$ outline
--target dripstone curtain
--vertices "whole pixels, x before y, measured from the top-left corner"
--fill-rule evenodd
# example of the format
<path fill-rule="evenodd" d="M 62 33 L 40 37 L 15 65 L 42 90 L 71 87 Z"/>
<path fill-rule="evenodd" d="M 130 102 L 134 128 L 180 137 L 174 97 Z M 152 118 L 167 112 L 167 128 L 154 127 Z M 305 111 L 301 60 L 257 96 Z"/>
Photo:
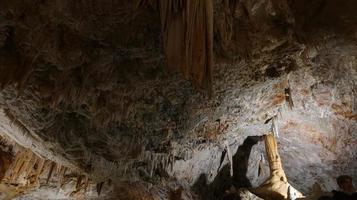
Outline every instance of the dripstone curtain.
<path fill-rule="evenodd" d="M 166 57 L 167 67 L 172 70 L 181 69 L 186 79 L 191 79 L 196 87 L 203 91 L 207 91 L 210 95 L 212 92 L 212 77 L 213 55 L 213 9 L 212 0 L 160 0 L 160 11 L 164 50 Z"/>

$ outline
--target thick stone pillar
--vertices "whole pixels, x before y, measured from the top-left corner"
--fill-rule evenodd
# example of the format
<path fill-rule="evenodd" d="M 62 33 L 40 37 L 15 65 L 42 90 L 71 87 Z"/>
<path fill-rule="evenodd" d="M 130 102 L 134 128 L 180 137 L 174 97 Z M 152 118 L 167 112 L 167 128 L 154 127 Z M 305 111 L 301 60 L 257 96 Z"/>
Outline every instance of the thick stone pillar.
<path fill-rule="evenodd" d="M 279 154 L 276 140 L 274 136 L 270 133 L 264 136 L 265 146 L 266 151 L 269 164 L 270 172 L 270 178 L 263 183 L 262 185 L 257 188 L 252 189 L 252 192 L 260 197 L 265 199 L 278 200 L 291 199 L 295 199 L 295 197 L 302 197 L 303 195 L 291 186 L 288 182 L 287 178 L 283 169 L 281 159 Z M 293 192 L 295 194 L 289 194 Z"/>

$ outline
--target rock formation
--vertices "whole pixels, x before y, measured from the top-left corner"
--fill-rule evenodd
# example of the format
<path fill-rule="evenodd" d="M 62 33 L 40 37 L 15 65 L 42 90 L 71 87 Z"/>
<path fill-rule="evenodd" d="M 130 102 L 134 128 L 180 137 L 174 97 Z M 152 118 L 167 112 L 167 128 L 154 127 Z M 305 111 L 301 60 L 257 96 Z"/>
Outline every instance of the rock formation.
<path fill-rule="evenodd" d="M 334 179 L 341 174 L 348 174 L 357 180 L 357 121 L 356 104 L 357 78 L 357 2 L 353 0 L 194 0 L 122 0 L 118 1 L 100 0 L 75 1 L 65 0 L 13 0 L 0 2 L 0 136 L 7 139 L 0 149 L 0 175 L 5 177 L 0 185 L 0 190 L 22 191 L 19 198 L 40 199 L 76 198 L 127 199 L 221 199 L 231 191 L 242 191 L 240 197 L 248 192 L 242 188 L 257 187 L 269 177 L 269 168 L 263 143 L 253 139 L 272 130 L 276 133 L 283 167 L 290 184 L 308 197 L 317 183 L 322 192 L 338 188 Z M 23 188 L 29 182 L 36 183 L 33 189 Z M 58 188 L 64 177 L 68 177 L 68 183 Z M 10 179 L 15 184 L 5 185 Z"/>

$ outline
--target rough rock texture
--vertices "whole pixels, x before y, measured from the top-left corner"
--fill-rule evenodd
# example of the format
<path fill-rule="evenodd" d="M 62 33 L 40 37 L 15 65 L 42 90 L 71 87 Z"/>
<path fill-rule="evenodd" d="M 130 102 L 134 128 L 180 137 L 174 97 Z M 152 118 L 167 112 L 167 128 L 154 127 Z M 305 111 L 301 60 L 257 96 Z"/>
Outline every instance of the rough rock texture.
<path fill-rule="evenodd" d="M 210 98 L 199 92 L 180 74 L 167 73 L 163 64 L 159 12 L 156 1 L 146 4 L 137 4 L 130 0 L 114 1 L 69 1 L 63 0 L 49 1 L 39 0 L 25 1 L 0 1 L 0 121 L 0 131 L 35 152 L 62 164 L 81 169 L 91 175 L 94 181 L 107 181 L 110 177 L 120 187 L 130 186 L 128 182 L 141 182 L 148 188 L 174 181 L 186 187 L 202 184 L 218 196 L 232 185 L 216 184 L 223 180 L 230 180 L 227 152 L 231 151 L 236 158 L 233 165 L 235 176 L 243 179 L 233 184 L 247 187 L 260 185 L 269 174 L 262 142 L 248 147 L 243 144 L 248 136 L 261 135 L 271 130 L 272 117 L 279 130 L 278 145 L 287 177 L 296 189 L 308 193 L 315 182 L 319 183 L 323 190 L 330 190 L 336 187 L 334 179 L 338 174 L 350 174 L 357 180 L 357 136 L 356 92 L 357 88 L 357 57 L 356 2 L 352 0 L 335 1 L 331 0 L 310 1 L 306 0 L 246 0 L 238 1 L 214 0 L 214 48 L 216 56 L 213 72 L 213 96 Z M 199 189 L 195 191 L 200 197 L 211 194 Z M 177 193 L 177 186 L 171 190 Z"/>
<path fill-rule="evenodd" d="M 31 199 L 73 199 L 96 198 L 98 197 L 97 191 L 94 190 L 97 183 L 90 180 L 87 174 L 77 170 L 69 168 L 37 155 L 29 149 L 24 148 L 18 145 L 9 138 L 4 137 L 0 137 L 0 167 L 1 171 L 0 182 L 0 196 L 2 200 L 18 199 L 27 199 L 27 197 Z M 105 196 L 110 190 L 109 186 L 98 192 Z"/>

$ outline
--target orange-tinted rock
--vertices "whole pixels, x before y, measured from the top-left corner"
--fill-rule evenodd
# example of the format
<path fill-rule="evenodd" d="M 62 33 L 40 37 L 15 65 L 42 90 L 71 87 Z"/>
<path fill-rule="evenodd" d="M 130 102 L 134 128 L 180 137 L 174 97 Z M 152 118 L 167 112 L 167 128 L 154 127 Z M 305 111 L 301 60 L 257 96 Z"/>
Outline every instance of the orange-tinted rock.
<path fill-rule="evenodd" d="M 357 121 L 357 114 L 355 113 L 346 106 L 344 105 L 332 104 L 331 107 L 332 109 L 335 113 L 336 114 L 345 118 Z"/>
<path fill-rule="evenodd" d="M 0 181 L 4 178 L 5 174 L 9 168 L 12 162 L 12 158 L 11 155 L 1 150 L 0 151 Z"/>

